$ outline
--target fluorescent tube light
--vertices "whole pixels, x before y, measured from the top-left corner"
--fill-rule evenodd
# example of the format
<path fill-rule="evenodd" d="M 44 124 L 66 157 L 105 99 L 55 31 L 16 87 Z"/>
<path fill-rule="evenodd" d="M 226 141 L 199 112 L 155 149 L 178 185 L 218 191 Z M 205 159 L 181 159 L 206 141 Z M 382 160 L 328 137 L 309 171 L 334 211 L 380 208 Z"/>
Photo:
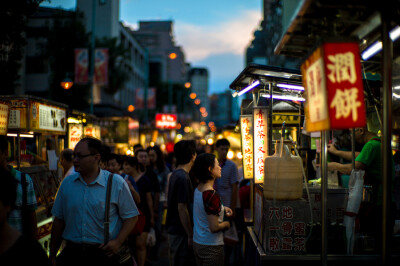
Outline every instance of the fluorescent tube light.
<path fill-rule="evenodd" d="M 393 96 L 398 99 L 400 99 L 400 95 L 399 95 L 395 93 L 393 93 Z"/>
<path fill-rule="evenodd" d="M 294 90 L 297 90 L 304 91 L 304 87 L 297 85 L 285 84 L 279 83 L 275 86 L 282 88 Z"/>
<path fill-rule="evenodd" d="M 396 26 L 395 28 L 390 31 L 389 35 L 390 37 L 393 42 L 399 38 L 400 36 L 400 26 Z"/>
<path fill-rule="evenodd" d="M 240 96 L 247 92 L 251 90 L 260 84 L 260 81 L 256 80 L 258 81 L 253 82 L 253 83 L 242 90 L 236 95 L 239 96 Z"/>
<path fill-rule="evenodd" d="M 232 97 L 236 97 L 238 94 L 239 93 L 235 91 L 232 95 Z"/>
<path fill-rule="evenodd" d="M 400 89 L 400 86 L 396 86 L 392 88 L 394 89 L 397 90 L 395 89 Z"/>
<path fill-rule="evenodd" d="M 363 51 L 361 55 L 363 60 L 367 60 L 371 57 L 377 53 L 382 50 L 382 43 L 381 41 L 377 41 L 365 50 Z M 389 32 L 390 39 L 391 37 L 392 42 L 396 41 L 400 36 L 400 27 L 398 25 Z"/>
<path fill-rule="evenodd" d="M 300 101 L 305 101 L 305 98 L 301 97 L 292 96 L 284 95 L 272 95 L 272 98 L 275 99 L 283 100 Z M 270 98 L 270 95 L 268 94 L 261 94 L 261 96 L 266 98 Z"/>
<path fill-rule="evenodd" d="M 20 134 L 20 137 L 30 138 L 34 138 L 34 135 L 26 134 Z M 7 136 L 12 137 L 17 137 L 18 135 L 14 133 L 7 133 Z"/>
<path fill-rule="evenodd" d="M 361 55 L 363 60 L 367 60 L 371 57 L 377 53 L 382 50 L 382 42 L 380 41 L 378 41 L 376 42 L 365 50 L 363 51 Z"/>

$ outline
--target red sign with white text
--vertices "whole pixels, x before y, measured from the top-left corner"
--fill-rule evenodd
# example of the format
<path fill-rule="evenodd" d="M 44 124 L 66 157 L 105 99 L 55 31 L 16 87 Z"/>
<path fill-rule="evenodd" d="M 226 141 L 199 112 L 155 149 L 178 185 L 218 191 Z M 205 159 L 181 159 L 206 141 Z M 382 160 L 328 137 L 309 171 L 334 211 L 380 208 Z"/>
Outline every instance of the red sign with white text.
<path fill-rule="evenodd" d="M 163 129 L 175 129 L 177 124 L 177 115 L 173 114 L 156 114 L 156 128 Z"/>
<path fill-rule="evenodd" d="M 331 129 L 345 129 L 366 126 L 366 119 L 364 102 L 363 83 L 361 69 L 359 47 L 358 43 L 347 42 L 349 43 L 326 43 L 323 45 L 324 55 L 328 104 Z"/>
<path fill-rule="evenodd" d="M 302 65 L 303 84 L 305 88 L 306 103 L 305 105 L 306 127 L 309 132 L 333 129 L 345 129 L 365 126 L 366 122 L 363 88 L 363 84 L 361 70 L 359 48 L 357 43 L 349 42 L 337 42 L 333 43 L 325 43 L 318 47 Z"/>

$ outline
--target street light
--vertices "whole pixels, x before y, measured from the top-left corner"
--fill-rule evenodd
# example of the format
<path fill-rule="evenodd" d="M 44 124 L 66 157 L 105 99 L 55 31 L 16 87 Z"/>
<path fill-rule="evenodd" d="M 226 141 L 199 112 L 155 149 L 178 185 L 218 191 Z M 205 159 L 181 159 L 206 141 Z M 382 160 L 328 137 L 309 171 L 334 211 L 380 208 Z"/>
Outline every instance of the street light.
<path fill-rule="evenodd" d="M 190 82 L 186 82 L 184 86 L 185 86 L 185 88 L 189 89 L 191 87 L 191 83 Z"/>
<path fill-rule="evenodd" d="M 60 84 L 62 88 L 64 88 L 66 90 L 70 89 L 73 85 L 74 84 L 72 80 L 70 78 L 66 77 Z"/>

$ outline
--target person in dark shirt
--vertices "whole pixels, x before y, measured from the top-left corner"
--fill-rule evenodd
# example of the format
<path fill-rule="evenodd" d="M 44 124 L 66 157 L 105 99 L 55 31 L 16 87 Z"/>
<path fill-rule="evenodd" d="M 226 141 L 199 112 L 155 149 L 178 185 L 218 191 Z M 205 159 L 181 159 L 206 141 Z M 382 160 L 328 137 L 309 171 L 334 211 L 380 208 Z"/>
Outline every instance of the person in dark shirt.
<path fill-rule="evenodd" d="M 175 144 L 174 151 L 178 166 L 171 175 L 168 186 L 168 209 L 166 223 L 168 237 L 169 255 L 170 265 L 195 265 L 193 250 L 193 221 L 192 216 L 193 194 L 193 188 L 190 180 L 189 173 L 196 158 L 196 146 L 194 141 L 188 140 L 182 140 Z"/>
<path fill-rule="evenodd" d="M 149 179 L 146 175 L 144 166 L 139 163 L 136 157 L 125 157 L 123 165 L 123 169 L 124 173 L 133 177 L 138 189 L 140 197 L 140 202 L 137 207 L 142 211 L 146 218 L 145 226 L 143 230 L 140 234 L 136 236 L 136 254 L 137 262 L 139 266 L 144 266 L 146 259 L 146 242 L 149 231 L 150 233 L 150 228 L 154 226 L 154 215 L 152 205 L 153 207 L 151 192 L 151 183 Z"/>
<path fill-rule="evenodd" d="M 16 198 L 16 190 L 17 182 L 9 172 L 0 168 L 0 178 L 1 182 L 0 187 L 0 265 L 4 266 L 13 265 L 40 265 L 47 266 L 51 265 L 49 260 L 45 252 L 36 239 L 25 236 L 10 226 L 7 222 L 7 217 L 14 206 Z"/>

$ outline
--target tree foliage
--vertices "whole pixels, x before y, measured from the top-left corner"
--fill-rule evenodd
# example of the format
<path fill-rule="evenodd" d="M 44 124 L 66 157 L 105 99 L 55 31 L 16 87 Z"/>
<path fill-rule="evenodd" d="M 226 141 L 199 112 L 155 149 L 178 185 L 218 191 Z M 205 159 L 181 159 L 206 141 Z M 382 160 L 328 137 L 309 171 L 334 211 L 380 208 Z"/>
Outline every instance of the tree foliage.
<path fill-rule="evenodd" d="M 1 85 L 0 94 L 14 94 L 17 87 L 19 87 L 18 81 L 20 77 L 21 62 L 23 54 L 23 49 L 26 44 L 26 38 L 24 34 L 27 26 L 27 18 L 36 11 L 39 5 L 44 0 L 14 0 L 12 1 L 2 1 L 0 11 L 0 23 L 1 27 L 0 42 L 0 75 Z"/>
<path fill-rule="evenodd" d="M 70 89 L 66 90 L 60 86 L 60 82 L 64 80 L 67 76 L 73 80 L 74 78 L 74 52 L 75 48 L 85 48 L 89 47 L 89 35 L 86 31 L 83 21 L 83 16 L 81 13 L 59 10 L 53 21 L 53 24 L 50 28 L 47 45 L 45 48 L 48 56 L 51 73 L 49 82 L 50 86 L 49 97 L 54 100 L 69 105 L 71 109 L 84 110 L 89 106 L 90 84 L 82 85 L 74 84 Z"/>

